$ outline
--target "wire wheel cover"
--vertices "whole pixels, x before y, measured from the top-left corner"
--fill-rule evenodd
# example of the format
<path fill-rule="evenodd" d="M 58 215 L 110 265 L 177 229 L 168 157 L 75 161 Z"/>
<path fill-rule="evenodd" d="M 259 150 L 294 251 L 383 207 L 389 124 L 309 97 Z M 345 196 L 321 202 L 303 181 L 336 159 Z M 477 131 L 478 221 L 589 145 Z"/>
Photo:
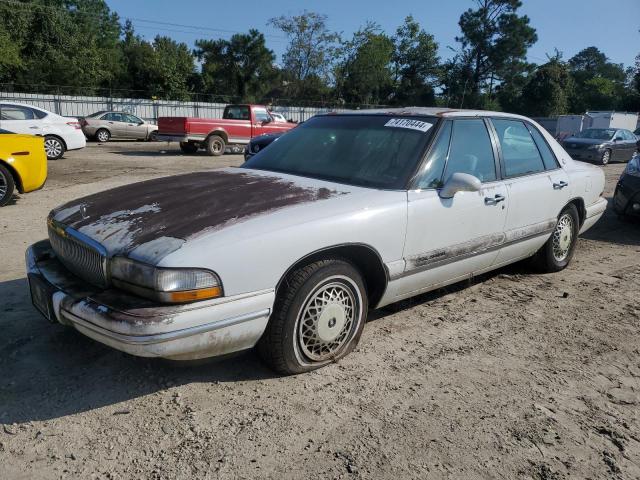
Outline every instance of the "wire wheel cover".
<path fill-rule="evenodd" d="M 564 261 L 569 254 L 573 239 L 573 217 L 565 212 L 560 218 L 553 233 L 552 242 L 554 258 L 559 262 Z"/>
<path fill-rule="evenodd" d="M 62 147 L 59 141 L 55 139 L 46 139 L 45 142 L 45 151 L 48 157 L 55 157 L 61 154 L 62 150 Z"/>
<path fill-rule="evenodd" d="M 322 286 L 312 293 L 301 312 L 298 324 L 298 339 L 300 348 L 303 354 L 312 361 L 323 361 L 331 358 L 337 354 L 350 340 L 360 312 L 352 290 L 346 285 L 340 282 L 332 282 Z"/>

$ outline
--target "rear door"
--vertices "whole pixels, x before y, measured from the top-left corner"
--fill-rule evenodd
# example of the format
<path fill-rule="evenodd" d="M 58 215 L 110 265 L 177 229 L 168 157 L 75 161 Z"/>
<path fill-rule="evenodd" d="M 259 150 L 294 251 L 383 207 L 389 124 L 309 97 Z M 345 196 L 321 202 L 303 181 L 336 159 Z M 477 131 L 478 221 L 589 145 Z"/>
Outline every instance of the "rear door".
<path fill-rule="evenodd" d="M 499 177 L 496 148 L 489 133 L 487 121 L 479 118 L 444 120 L 413 189 L 408 192 L 408 223 L 404 255 L 406 264 L 403 276 L 399 281 L 399 296 L 406 296 L 446 283 L 467 277 L 473 273 L 490 269 L 495 260 L 502 241 L 509 203 L 507 190 Z M 482 182 L 481 192 L 459 192 L 451 199 L 440 198 L 438 190 L 452 174 L 457 172 L 471 174 Z"/>
<path fill-rule="evenodd" d="M 43 121 L 38 117 L 37 112 L 30 108 L 25 106 L 2 103 L 0 106 L 0 128 L 16 133 L 39 135 L 43 135 Z"/>
<path fill-rule="evenodd" d="M 496 264 L 507 263 L 530 255 L 543 245 L 555 227 L 558 215 L 569 200 L 568 176 L 559 164 L 543 135 L 533 124 L 515 119 L 493 118 L 492 124 L 499 148 L 502 174 L 510 202 L 505 227 L 505 244 L 498 257 Z"/>

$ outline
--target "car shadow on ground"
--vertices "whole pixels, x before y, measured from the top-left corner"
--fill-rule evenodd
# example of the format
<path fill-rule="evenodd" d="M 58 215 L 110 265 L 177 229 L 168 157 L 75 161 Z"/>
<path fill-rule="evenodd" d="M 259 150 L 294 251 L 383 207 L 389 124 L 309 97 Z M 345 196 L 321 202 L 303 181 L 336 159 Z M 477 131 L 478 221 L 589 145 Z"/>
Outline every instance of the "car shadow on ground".
<path fill-rule="evenodd" d="M 613 209 L 613 200 L 608 198 L 608 206 L 602 218 L 590 229 L 580 236 L 585 239 L 620 245 L 636 246 L 640 246 L 640 220 L 629 217 L 622 218 L 615 213 Z"/>
<path fill-rule="evenodd" d="M 0 282 L 0 327 L 3 333 L 0 343 L 0 423 L 7 424 L 51 419 L 108 406 L 161 391 L 173 386 L 194 383 L 212 383 L 252 381 L 278 376 L 262 364 L 256 353 L 252 351 L 222 359 L 193 362 L 172 362 L 167 360 L 138 358 L 111 349 L 82 335 L 71 328 L 47 322 L 31 305 L 26 278 Z"/>

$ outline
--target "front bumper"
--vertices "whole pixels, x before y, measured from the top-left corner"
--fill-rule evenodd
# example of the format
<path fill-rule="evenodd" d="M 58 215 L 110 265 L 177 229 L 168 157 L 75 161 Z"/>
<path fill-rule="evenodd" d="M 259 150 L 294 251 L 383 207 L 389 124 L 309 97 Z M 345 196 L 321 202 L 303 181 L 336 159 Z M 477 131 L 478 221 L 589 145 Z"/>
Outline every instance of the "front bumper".
<path fill-rule="evenodd" d="M 571 149 L 565 147 L 565 149 L 574 160 L 599 161 L 602 157 L 603 153 L 605 149 Z"/>
<path fill-rule="evenodd" d="M 640 177 L 626 174 L 623 174 L 617 184 L 613 199 L 614 209 L 618 214 L 623 215 L 636 216 L 640 217 Z"/>
<path fill-rule="evenodd" d="M 262 336 L 272 309 L 275 297 L 274 290 L 267 290 L 218 299 L 182 305 L 168 305 L 155 303 L 116 289 L 100 290 L 87 284 L 73 275 L 56 259 L 47 240 L 32 245 L 26 252 L 27 272 L 35 306 L 53 321 L 70 326 L 94 340 L 133 355 L 145 357 L 158 357 L 179 360 L 189 360 L 224 355 L 252 348 Z"/>

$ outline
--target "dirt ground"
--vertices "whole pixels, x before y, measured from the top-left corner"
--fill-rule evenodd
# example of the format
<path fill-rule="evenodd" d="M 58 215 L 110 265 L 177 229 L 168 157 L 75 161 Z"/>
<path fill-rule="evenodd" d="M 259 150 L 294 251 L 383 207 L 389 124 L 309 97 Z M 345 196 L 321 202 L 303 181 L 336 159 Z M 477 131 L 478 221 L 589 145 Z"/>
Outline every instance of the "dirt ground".
<path fill-rule="evenodd" d="M 640 225 L 621 222 L 610 212 L 581 239 L 573 262 L 563 273 L 537 275 L 518 264 L 467 283 L 426 295 L 381 312 L 372 312 L 358 349 L 338 364 L 302 376 L 279 378 L 262 365 L 253 352 L 225 360 L 187 365 L 132 357 L 93 342 L 70 329 L 46 323 L 30 304 L 22 256 L 27 245 L 46 236 L 44 220 L 49 210 L 62 202 L 107 188 L 160 175 L 215 168 L 241 162 L 240 156 L 184 156 L 163 144 L 111 143 L 69 153 L 64 160 L 50 163 L 50 177 L 44 190 L 22 196 L 0 213 L 0 478 L 160 478 L 435 478 L 557 479 L 572 478 L 640 478 Z M 622 165 L 607 166 L 607 197 L 611 196 Z"/>

